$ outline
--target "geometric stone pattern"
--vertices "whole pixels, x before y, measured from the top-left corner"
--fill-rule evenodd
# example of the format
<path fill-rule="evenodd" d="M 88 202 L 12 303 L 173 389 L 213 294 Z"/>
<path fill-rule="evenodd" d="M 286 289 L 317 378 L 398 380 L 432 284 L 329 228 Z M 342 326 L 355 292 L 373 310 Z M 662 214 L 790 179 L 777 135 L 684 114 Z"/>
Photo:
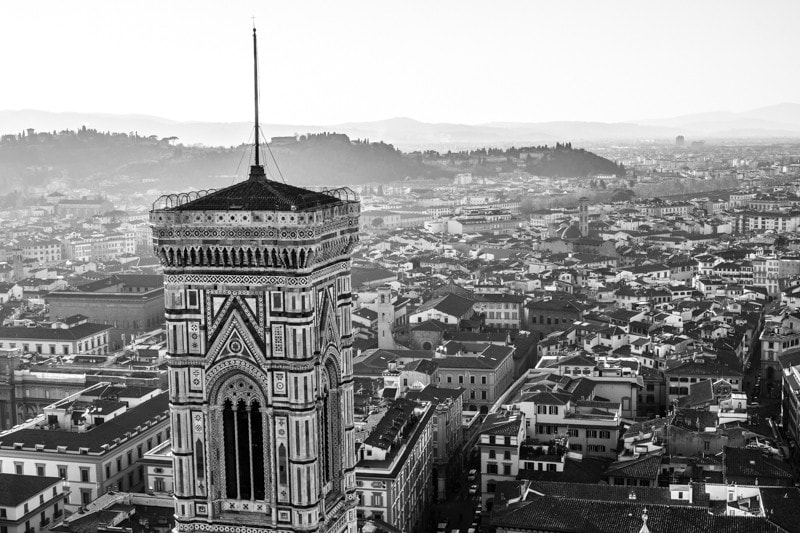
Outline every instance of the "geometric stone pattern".
<path fill-rule="evenodd" d="M 357 241 L 359 202 L 344 200 L 324 208 L 284 213 L 156 209 L 151 212 L 154 245 L 165 272 L 165 304 L 174 462 L 177 532 L 239 533 L 314 531 L 355 532 L 355 435 L 353 413 L 350 252 Z M 230 444 L 230 435 L 223 434 L 224 405 L 237 404 L 247 408 L 249 427 L 263 439 L 264 497 L 230 498 L 225 465 L 239 454 Z"/>

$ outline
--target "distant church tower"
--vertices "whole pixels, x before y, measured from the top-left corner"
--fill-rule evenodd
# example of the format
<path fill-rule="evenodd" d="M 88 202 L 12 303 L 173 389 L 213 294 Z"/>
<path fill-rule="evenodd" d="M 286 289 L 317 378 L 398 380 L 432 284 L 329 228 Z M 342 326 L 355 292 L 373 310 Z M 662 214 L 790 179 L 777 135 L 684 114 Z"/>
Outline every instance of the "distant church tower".
<path fill-rule="evenodd" d="M 588 199 L 585 197 L 581 197 L 579 200 L 579 228 L 581 236 L 585 237 L 589 235 L 588 218 Z"/>
<path fill-rule="evenodd" d="M 257 97 L 255 161 L 247 180 L 221 190 L 169 195 L 156 200 L 150 215 L 155 249 L 164 270 L 176 525 L 176 532 L 258 533 L 263 531 L 355 533 L 355 447 L 353 409 L 350 254 L 358 238 L 360 203 L 349 188 L 317 193 L 268 179 L 259 160 Z"/>
<path fill-rule="evenodd" d="M 391 288 L 387 284 L 378 288 L 378 299 L 376 308 L 378 315 L 378 348 L 383 349 L 396 349 L 397 346 L 394 340 L 394 332 L 395 310 L 394 304 L 392 300 Z"/>

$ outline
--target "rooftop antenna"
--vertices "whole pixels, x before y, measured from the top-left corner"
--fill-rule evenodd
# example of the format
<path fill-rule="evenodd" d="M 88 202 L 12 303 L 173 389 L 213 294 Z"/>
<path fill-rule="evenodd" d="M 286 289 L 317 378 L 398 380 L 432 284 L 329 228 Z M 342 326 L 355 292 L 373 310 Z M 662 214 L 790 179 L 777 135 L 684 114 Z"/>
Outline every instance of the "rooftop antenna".
<path fill-rule="evenodd" d="M 250 179 L 266 178 L 264 168 L 260 163 L 260 143 L 259 120 L 259 106 L 258 101 L 259 97 L 258 82 L 257 40 L 255 23 L 254 22 L 255 17 L 253 17 L 253 45 L 254 67 L 254 93 L 255 127 L 255 142 L 254 146 L 255 158 L 254 165 L 251 166 Z"/>

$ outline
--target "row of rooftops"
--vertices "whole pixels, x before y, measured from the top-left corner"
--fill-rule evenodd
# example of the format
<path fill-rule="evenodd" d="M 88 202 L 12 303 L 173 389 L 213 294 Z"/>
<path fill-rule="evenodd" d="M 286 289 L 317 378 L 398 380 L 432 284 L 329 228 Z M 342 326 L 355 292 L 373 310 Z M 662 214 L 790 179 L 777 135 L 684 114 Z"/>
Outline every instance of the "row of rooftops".
<path fill-rule="evenodd" d="M 122 386 L 105 383 L 99 383 L 47 406 L 43 414 L 25 423 L 0 433 L 0 450 L 43 451 L 55 453 L 99 455 L 108 452 L 138 433 L 168 420 L 168 393 L 152 387 Z"/>

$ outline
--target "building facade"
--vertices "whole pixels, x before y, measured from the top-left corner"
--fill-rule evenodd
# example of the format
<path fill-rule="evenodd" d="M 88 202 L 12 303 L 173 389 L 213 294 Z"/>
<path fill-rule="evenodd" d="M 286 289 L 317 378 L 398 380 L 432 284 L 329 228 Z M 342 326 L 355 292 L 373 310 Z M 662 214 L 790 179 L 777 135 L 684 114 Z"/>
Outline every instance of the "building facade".
<path fill-rule="evenodd" d="M 137 491 L 143 487 L 144 476 L 137 463 L 145 452 L 169 438 L 167 411 L 167 394 L 158 389 L 114 387 L 109 383 L 100 383 L 55 403 L 44 409 L 44 413 L 19 427 L 0 436 L 0 473 L 60 478 L 69 482 L 70 490 L 66 504 L 72 511 L 89 503 L 110 490 Z"/>
<path fill-rule="evenodd" d="M 349 188 L 320 193 L 266 179 L 263 167 L 255 164 L 247 180 L 221 190 L 161 197 L 151 212 L 155 250 L 164 270 L 171 415 L 173 430 L 175 512 L 177 532 L 279 531 L 355 531 L 355 450 L 353 404 L 350 254 L 358 239 L 360 203 Z"/>
<path fill-rule="evenodd" d="M 108 344 L 110 350 L 117 350 L 125 344 L 129 344 L 132 338 L 160 327 L 164 321 L 164 287 L 149 287 L 135 283 L 138 278 L 150 278 L 155 276 L 136 276 L 118 275 L 119 282 L 95 290 L 91 287 L 51 292 L 46 297 L 51 319 L 56 319 L 78 314 L 87 315 L 91 322 L 110 325 Z"/>
<path fill-rule="evenodd" d="M 432 493 L 432 469 L 433 463 L 432 442 L 433 428 L 432 419 L 435 408 L 430 402 L 417 403 L 406 399 L 398 399 L 387 411 L 358 450 L 359 460 L 356 469 L 358 508 L 359 518 L 381 520 L 402 531 L 421 531 Z"/>
<path fill-rule="evenodd" d="M 64 504 L 65 494 L 64 481 L 56 477 L 42 477 L 30 475 L 0 474 L 0 527 L 4 533 L 36 533 L 48 530 L 52 523 L 64 517 Z"/>

